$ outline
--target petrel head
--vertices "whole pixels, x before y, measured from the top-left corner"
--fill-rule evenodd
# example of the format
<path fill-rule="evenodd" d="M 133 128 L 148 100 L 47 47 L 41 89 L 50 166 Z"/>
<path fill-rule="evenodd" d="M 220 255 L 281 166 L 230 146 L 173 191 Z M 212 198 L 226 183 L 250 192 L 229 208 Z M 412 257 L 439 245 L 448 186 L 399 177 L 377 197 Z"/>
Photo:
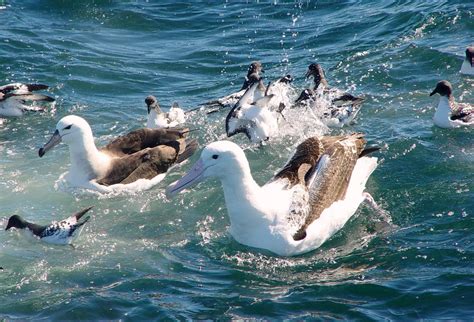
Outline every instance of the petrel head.
<path fill-rule="evenodd" d="M 430 96 L 431 96 L 437 93 L 442 96 L 446 96 L 449 98 L 452 94 L 452 86 L 449 81 L 445 80 L 443 80 L 438 82 L 435 89 L 431 92 Z"/>
<path fill-rule="evenodd" d="M 27 223 L 23 218 L 18 215 L 14 215 L 9 218 L 6 228 L 4 229 L 6 230 L 10 230 L 8 229 L 14 228 L 23 229 L 27 227 Z"/>

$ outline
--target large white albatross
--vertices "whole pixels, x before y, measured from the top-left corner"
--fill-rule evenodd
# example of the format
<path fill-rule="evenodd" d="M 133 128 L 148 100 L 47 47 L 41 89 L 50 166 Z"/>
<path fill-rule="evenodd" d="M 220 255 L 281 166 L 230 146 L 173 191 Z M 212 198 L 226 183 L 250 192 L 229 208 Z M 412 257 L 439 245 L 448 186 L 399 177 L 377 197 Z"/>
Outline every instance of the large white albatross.
<path fill-rule="evenodd" d="M 239 243 L 249 246 L 268 250 L 279 255 L 288 256 L 304 253 L 317 248 L 342 227 L 356 211 L 361 202 L 369 195 L 364 191 L 367 180 L 377 165 L 377 158 L 365 156 L 379 148 L 365 148 L 366 142 L 362 133 L 342 136 L 328 136 L 308 138 L 297 147 L 295 153 L 286 165 L 265 186 L 259 186 L 253 179 L 247 159 L 242 149 L 231 141 L 220 141 L 212 143 L 205 147 L 200 158 L 185 176 L 168 187 L 167 194 L 171 196 L 209 177 L 215 177 L 221 180 L 230 221 L 230 233 Z"/>

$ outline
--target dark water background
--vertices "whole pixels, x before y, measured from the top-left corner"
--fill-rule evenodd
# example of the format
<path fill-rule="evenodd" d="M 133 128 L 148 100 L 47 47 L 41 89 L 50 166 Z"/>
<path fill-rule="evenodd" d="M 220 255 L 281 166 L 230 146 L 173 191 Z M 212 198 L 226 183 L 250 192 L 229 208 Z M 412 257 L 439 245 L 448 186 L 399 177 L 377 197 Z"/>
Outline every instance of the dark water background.
<path fill-rule="evenodd" d="M 210 1 L 119 1 L 13 0 L 0 3 L 0 56 L 0 80 L 48 83 L 57 101 L 54 112 L 9 120 L 0 127 L 0 296 L 0 317 L 64 319 L 248 318 L 389 319 L 465 319 L 474 317 L 474 183 L 474 132 L 470 130 L 444 130 L 433 127 L 431 118 L 438 99 L 428 96 L 438 80 L 447 79 L 453 84 L 455 97 L 474 103 L 474 79 L 458 74 L 466 46 L 474 43 L 474 3 L 470 1 L 264 1 L 232 2 Z M 293 258 L 284 258 L 237 244 L 227 232 L 228 222 L 222 191 L 214 181 L 202 184 L 196 190 L 170 201 L 164 197 L 163 188 L 188 168 L 179 168 L 157 187 L 134 196 L 110 198 L 71 195 L 54 189 L 54 182 L 68 168 L 68 153 L 64 144 L 39 160 L 36 149 L 47 140 L 59 117 L 73 113 L 87 118 L 101 144 L 115 135 L 141 127 L 145 121 L 144 96 L 155 93 L 165 107 L 177 99 L 186 109 L 239 89 L 249 62 L 258 59 L 263 62 L 269 79 L 291 72 L 299 89 L 308 85 L 303 76 L 309 63 L 317 61 L 326 68 L 330 83 L 368 98 L 355 126 L 344 131 L 365 131 L 370 142 L 385 147 L 379 155 L 380 164 L 368 183 L 368 190 L 389 214 L 383 218 L 363 205 L 345 227 L 318 250 Z M 74 248 L 44 245 L 15 232 L 3 232 L 8 216 L 17 214 L 40 223 L 59 219 L 88 205 L 95 205 L 93 216 Z M 257 181 L 264 184 L 286 159 L 291 150 L 284 140 L 266 148 L 246 151 Z M 194 122 L 202 144 L 224 137 L 223 114 L 209 119 L 196 113 Z"/>

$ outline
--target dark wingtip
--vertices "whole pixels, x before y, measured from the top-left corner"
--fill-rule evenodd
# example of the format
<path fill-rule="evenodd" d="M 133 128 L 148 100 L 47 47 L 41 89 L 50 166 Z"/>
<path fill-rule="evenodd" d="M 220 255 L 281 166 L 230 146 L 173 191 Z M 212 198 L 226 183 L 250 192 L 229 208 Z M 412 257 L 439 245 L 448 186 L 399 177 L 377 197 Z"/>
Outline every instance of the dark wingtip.
<path fill-rule="evenodd" d="M 49 88 L 49 86 L 44 84 L 26 84 L 27 87 L 29 91 L 32 91 L 45 90 Z"/>
<path fill-rule="evenodd" d="M 360 153 L 359 158 L 367 155 L 377 151 L 381 149 L 381 147 L 377 146 L 371 146 L 373 147 L 368 147 L 364 148 L 364 150 Z"/>
<path fill-rule="evenodd" d="M 78 212 L 73 215 L 76 217 L 76 220 L 80 220 L 82 216 L 83 216 L 95 206 L 90 206 L 86 208 L 85 208 Z"/>

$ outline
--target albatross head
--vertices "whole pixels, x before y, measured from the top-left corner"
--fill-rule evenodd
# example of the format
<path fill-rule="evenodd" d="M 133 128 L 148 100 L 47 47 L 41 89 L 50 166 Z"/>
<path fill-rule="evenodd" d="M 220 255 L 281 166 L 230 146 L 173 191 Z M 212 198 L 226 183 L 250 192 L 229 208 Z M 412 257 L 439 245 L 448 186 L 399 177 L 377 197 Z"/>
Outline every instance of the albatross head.
<path fill-rule="evenodd" d="M 474 67 L 474 46 L 471 46 L 467 48 L 465 53 L 466 55 L 465 60 L 469 63 L 471 67 Z"/>
<path fill-rule="evenodd" d="M 50 139 L 39 151 L 39 156 L 41 157 L 49 150 L 61 142 L 63 142 L 71 146 L 77 144 L 84 144 L 85 138 L 92 138 L 92 131 L 87 121 L 82 118 L 78 116 L 72 115 L 64 117 L 57 123 L 55 131 L 53 135 Z"/>
<path fill-rule="evenodd" d="M 162 113 L 159 103 L 155 96 L 151 95 L 145 98 L 145 102 L 147 105 L 148 115 L 153 110 L 158 114 Z"/>
<path fill-rule="evenodd" d="M 179 180 L 170 185 L 167 189 L 167 195 L 172 196 L 186 188 L 191 187 L 209 177 L 214 177 L 223 180 L 229 176 L 235 175 L 241 173 L 239 170 L 243 167 L 248 168 L 248 161 L 242 149 L 235 143 L 228 141 L 217 141 L 206 146 L 202 151 L 200 159 L 194 164 L 188 173 Z"/>

